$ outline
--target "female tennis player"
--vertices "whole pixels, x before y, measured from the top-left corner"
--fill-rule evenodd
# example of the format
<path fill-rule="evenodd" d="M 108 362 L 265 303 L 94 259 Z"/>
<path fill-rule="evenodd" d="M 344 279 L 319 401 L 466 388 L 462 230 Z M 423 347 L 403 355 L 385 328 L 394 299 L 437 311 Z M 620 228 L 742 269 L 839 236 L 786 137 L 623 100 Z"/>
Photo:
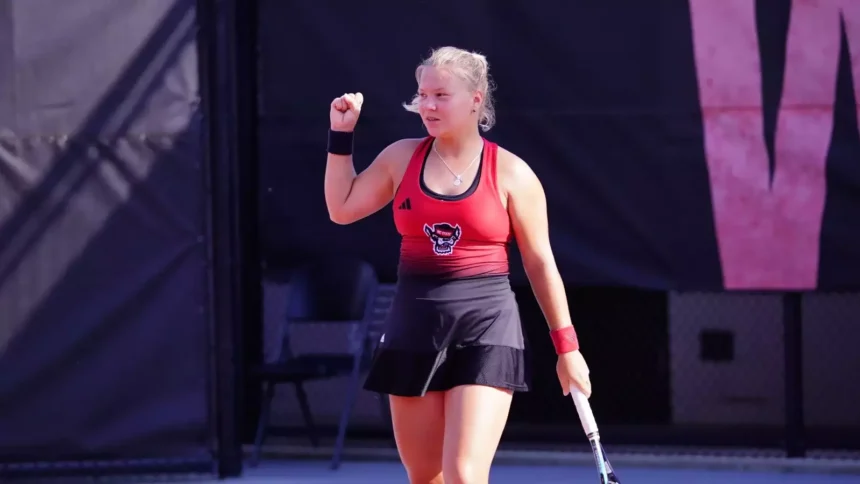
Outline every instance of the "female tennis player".
<path fill-rule="evenodd" d="M 485 56 L 449 46 L 434 51 L 416 70 L 418 93 L 404 108 L 421 116 L 429 137 L 399 140 L 386 147 L 366 170 L 357 175 L 352 162 L 353 135 L 364 100 L 361 93 L 347 93 L 332 101 L 324 190 L 331 219 L 338 224 L 349 224 L 371 215 L 393 201 L 394 222 L 402 238 L 396 295 L 365 389 L 390 395 L 395 441 L 411 483 L 486 483 L 515 391 L 528 391 L 530 375 L 521 321 L 509 280 L 508 243 L 515 237 L 531 285 L 546 318 L 558 357 L 557 372 L 562 391 L 567 396 L 571 382 L 590 396 L 589 370 L 579 348 L 569 313 L 565 291 L 550 246 L 545 195 L 539 179 L 522 159 L 482 137 L 480 130 L 489 131 L 495 120 L 488 64 Z"/>

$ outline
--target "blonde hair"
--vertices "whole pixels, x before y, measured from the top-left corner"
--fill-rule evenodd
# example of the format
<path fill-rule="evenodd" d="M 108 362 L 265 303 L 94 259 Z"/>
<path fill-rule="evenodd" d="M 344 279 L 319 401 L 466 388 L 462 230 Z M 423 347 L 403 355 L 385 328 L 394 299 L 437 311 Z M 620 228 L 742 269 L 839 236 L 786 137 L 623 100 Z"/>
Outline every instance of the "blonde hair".
<path fill-rule="evenodd" d="M 420 81 L 421 71 L 426 67 L 446 68 L 466 82 L 472 90 L 477 90 L 483 92 L 483 101 L 478 110 L 479 127 L 485 132 L 491 129 L 495 123 L 495 112 L 492 94 L 494 87 L 489 76 L 489 65 L 485 56 L 481 54 L 454 47 L 440 47 L 432 51 L 429 57 L 422 61 L 416 69 L 415 76 L 417 81 Z M 408 112 L 418 113 L 419 96 L 415 95 L 409 104 L 404 102 L 403 106 Z"/>

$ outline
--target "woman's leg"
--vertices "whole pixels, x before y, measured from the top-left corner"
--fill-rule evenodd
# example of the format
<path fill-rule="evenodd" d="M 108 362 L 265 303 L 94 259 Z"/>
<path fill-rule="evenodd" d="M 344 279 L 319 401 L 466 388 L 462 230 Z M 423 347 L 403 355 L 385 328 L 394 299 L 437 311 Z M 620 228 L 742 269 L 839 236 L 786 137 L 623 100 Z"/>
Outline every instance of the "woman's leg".
<path fill-rule="evenodd" d="M 390 401 L 395 440 L 401 460 L 408 473 L 410 484 L 443 484 L 442 473 L 442 457 L 445 426 L 445 394 L 440 392 L 428 392 L 422 397 L 406 397 L 390 396 Z"/>
<path fill-rule="evenodd" d="M 512 397 L 512 391 L 478 385 L 466 385 L 456 387 L 445 393 L 445 429 L 442 466 L 445 484 L 488 484 L 490 468 L 509 414 Z"/>

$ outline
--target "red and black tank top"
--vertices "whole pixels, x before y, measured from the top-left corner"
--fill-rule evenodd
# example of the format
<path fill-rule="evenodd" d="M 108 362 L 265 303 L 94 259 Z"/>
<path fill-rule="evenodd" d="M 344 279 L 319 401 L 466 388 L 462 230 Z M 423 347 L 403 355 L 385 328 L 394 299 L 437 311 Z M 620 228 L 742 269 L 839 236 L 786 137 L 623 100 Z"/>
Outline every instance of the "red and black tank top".
<path fill-rule="evenodd" d="M 402 276 L 434 276 L 442 278 L 458 278 L 509 274 L 508 250 L 512 232 L 508 213 L 501 202 L 497 185 L 497 145 L 485 139 L 478 172 L 471 186 L 461 195 L 448 196 L 432 192 L 424 182 L 424 170 L 434 139 L 430 136 L 421 142 L 413 154 L 394 198 L 393 205 L 395 225 L 402 238 L 399 271 Z"/>

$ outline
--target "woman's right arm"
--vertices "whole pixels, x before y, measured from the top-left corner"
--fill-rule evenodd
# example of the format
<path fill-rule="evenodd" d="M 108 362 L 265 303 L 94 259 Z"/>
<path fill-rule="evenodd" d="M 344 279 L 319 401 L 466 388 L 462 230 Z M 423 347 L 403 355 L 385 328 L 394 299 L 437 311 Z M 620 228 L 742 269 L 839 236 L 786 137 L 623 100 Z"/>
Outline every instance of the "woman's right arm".
<path fill-rule="evenodd" d="M 392 200 L 403 171 L 404 162 L 409 159 L 414 144 L 412 140 L 400 140 L 386 147 L 362 174 L 356 174 L 354 166 L 351 146 L 353 133 L 359 117 L 364 99 L 362 93 L 346 93 L 332 101 L 330 108 L 331 135 L 335 135 L 330 141 L 329 152 L 327 159 L 324 188 L 326 202 L 331 220 L 340 225 L 349 224 L 364 218 L 378 211 Z"/>
<path fill-rule="evenodd" d="M 380 153 L 367 169 L 356 175 L 352 155 L 344 155 L 328 154 L 325 175 L 325 198 L 331 221 L 342 225 L 349 224 L 364 218 L 378 211 L 392 200 L 403 169 L 398 169 L 400 164 L 409 159 L 414 144 L 414 140 L 404 139 L 391 144 Z"/>

